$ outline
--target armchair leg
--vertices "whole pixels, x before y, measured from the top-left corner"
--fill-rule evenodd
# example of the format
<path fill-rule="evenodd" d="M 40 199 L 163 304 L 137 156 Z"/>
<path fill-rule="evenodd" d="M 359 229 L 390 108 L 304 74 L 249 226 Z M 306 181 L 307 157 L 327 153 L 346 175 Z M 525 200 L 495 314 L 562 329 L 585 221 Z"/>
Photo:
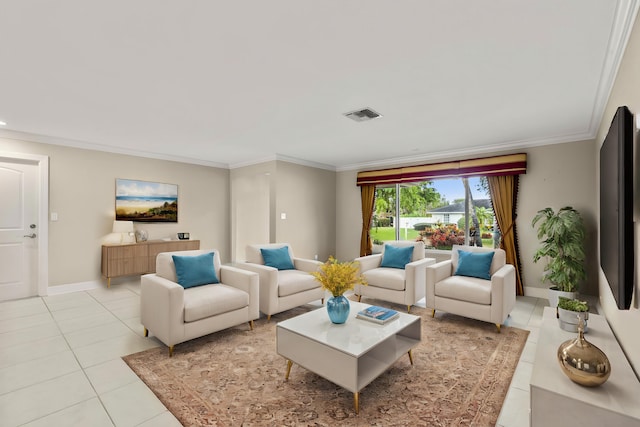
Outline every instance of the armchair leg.
<path fill-rule="evenodd" d="M 269 322 L 271 317 L 271 316 L 269 313 L 267 316 L 267 322 Z"/>
<path fill-rule="evenodd" d="M 145 326 L 144 329 L 144 337 L 148 337 L 148 332 L 149 332 L 147 328 Z"/>
<path fill-rule="evenodd" d="M 361 302 L 361 299 L 362 295 L 358 295 L 358 302 Z"/>
<path fill-rule="evenodd" d="M 436 310 L 434 309 L 432 309 L 432 318 L 436 317 L 435 316 L 435 314 Z"/>
<path fill-rule="evenodd" d="M 172 345 L 170 346 L 169 347 L 169 357 L 172 357 L 173 355 L 174 346 Z"/>
<path fill-rule="evenodd" d="M 495 324 L 497 328 L 497 332 L 500 333 L 501 329 L 501 324 L 495 323 L 497 324 Z"/>
<path fill-rule="evenodd" d="M 324 302 L 324 298 L 321 298 L 321 303 L 323 306 Z"/>
<path fill-rule="evenodd" d="M 407 305 L 407 313 L 410 313 L 411 305 Z"/>
<path fill-rule="evenodd" d="M 253 331 L 254 327 L 254 323 L 253 320 L 251 320 L 247 323 L 249 323 L 250 330 Z"/>

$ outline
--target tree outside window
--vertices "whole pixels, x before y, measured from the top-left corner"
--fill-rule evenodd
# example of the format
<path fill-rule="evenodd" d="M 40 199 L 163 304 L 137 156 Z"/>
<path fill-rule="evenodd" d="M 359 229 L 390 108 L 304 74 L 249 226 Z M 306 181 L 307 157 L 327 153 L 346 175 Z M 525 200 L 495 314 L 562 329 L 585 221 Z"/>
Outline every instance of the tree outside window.
<path fill-rule="evenodd" d="M 441 249 L 450 249 L 453 244 L 466 244 L 494 247 L 494 231 L 497 231 L 486 178 L 481 177 L 435 180 L 377 188 L 371 236 L 376 245 L 392 240 L 422 240 L 428 248 Z"/>

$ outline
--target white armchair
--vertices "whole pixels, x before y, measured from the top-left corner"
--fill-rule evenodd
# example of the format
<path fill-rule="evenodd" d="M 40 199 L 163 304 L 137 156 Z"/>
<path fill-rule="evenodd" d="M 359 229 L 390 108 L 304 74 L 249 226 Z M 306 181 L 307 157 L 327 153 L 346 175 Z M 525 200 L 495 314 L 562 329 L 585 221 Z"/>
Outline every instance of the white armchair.
<path fill-rule="evenodd" d="M 426 266 L 436 263 L 434 258 L 425 258 L 424 242 L 402 241 L 386 242 L 382 253 L 360 257 L 355 259 L 359 264 L 360 271 L 367 280 L 368 285 L 356 285 L 354 291 L 359 297 L 359 302 L 363 296 L 406 305 L 409 313 L 411 306 L 425 297 L 425 288 Z M 400 264 L 395 267 L 384 267 L 385 252 L 389 246 L 393 248 L 405 248 L 412 247 L 413 251 L 410 255 L 410 260 L 402 269 Z"/>
<path fill-rule="evenodd" d="M 310 302 L 318 300 L 324 301 L 325 293 L 320 284 L 310 273 L 318 270 L 322 262 L 308 259 L 296 258 L 289 244 L 285 243 L 273 243 L 271 244 L 260 244 L 248 245 L 246 249 L 246 262 L 237 264 L 239 268 L 258 273 L 259 277 L 260 297 L 259 307 L 261 312 L 267 315 L 267 321 L 273 315 Z M 288 256 L 293 268 L 289 269 L 279 269 L 266 264 L 261 250 L 278 250 L 287 247 Z"/>
<path fill-rule="evenodd" d="M 432 316 L 436 316 L 434 311 L 439 310 L 478 320 L 494 323 L 500 333 L 500 328 L 514 307 L 516 302 L 515 271 L 514 265 L 506 264 L 506 255 L 504 250 L 466 246 L 454 245 L 452 249 L 451 259 L 427 267 L 426 307 L 432 309 Z M 480 278 L 455 274 L 460 263 L 459 250 L 478 254 L 494 252 L 488 273 L 490 280 Z"/>
<path fill-rule="evenodd" d="M 253 330 L 253 320 L 259 318 L 259 294 L 258 275 L 253 273 L 229 266 L 221 266 L 219 251 L 212 249 L 159 253 L 156 259 L 156 273 L 141 276 L 141 320 L 146 336 L 150 332 L 169 347 L 169 357 L 173 354 L 174 345 L 246 322 Z M 178 283 L 182 270 L 177 275 L 173 255 L 195 259 L 199 256 L 205 256 L 213 252 L 213 270 L 219 283 L 185 287 Z M 187 269 L 187 273 L 192 273 L 195 269 Z M 186 286 L 190 284 L 183 282 Z"/>

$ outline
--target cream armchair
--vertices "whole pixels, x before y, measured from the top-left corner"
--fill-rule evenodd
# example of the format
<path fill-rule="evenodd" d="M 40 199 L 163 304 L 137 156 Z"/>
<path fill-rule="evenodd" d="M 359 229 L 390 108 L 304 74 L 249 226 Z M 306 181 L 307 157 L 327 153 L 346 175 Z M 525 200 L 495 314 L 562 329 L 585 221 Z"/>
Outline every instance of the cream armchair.
<path fill-rule="evenodd" d="M 426 307 L 433 310 L 431 315 L 435 317 L 435 311 L 440 310 L 478 320 L 494 323 L 500 333 L 500 328 L 514 307 L 516 299 L 515 276 L 515 266 L 506 263 L 506 255 L 504 250 L 455 245 L 452 249 L 451 259 L 427 267 Z M 489 275 L 486 279 L 465 275 L 460 275 L 459 267 L 461 262 L 459 251 L 475 254 L 495 253 L 485 274 Z M 461 273 L 478 273 L 472 264 L 472 271 L 468 270 Z M 465 265 L 469 265 L 465 259 Z"/>
<path fill-rule="evenodd" d="M 150 332 L 169 347 L 169 357 L 173 354 L 174 345 L 246 322 L 253 330 L 253 320 L 259 318 L 259 287 L 257 274 L 229 266 L 221 266 L 219 252 L 214 249 L 159 253 L 156 259 L 156 273 L 141 276 L 141 322 L 145 329 L 145 337 Z M 199 285 L 185 288 L 179 281 L 187 286 L 193 283 L 184 282 L 200 272 L 199 268 L 203 268 L 211 275 L 213 270 L 219 283 Z M 199 276 L 197 281 L 210 283 L 210 278 Z M 173 255 L 180 257 L 177 271 Z M 206 257 L 213 252 L 213 268 L 211 268 L 211 258 Z M 202 260 L 198 265 L 194 261 Z"/>
<path fill-rule="evenodd" d="M 424 242 L 402 241 L 386 242 L 382 253 L 360 257 L 355 259 L 359 264 L 360 272 L 366 279 L 369 285 L 356 285 L 354 291 L 359 297 L 359 302 L 363 296 L 406 305 L 409 313 L 411 306 L 425 297 L 425 288 L 426 266 L 436 263 L 434 258 L 425 258 Z M 405 259 L 409 263 L 403 264 L 389 263 L 389 259 L 392 249 L 410 248 L 414 250 L 405 249 L 409 254 L 409 258 Z M 390 245 L 391 247 L 385 259 L 385 253 Z M 396 265 L 390 268 L 386 265 Z"/>
<path fill-rule="evenodd" d="M 284 243 L 274 243 L 270 244 L 260 244 L 248 245 L 246 249 L 246 262 L 237 264 L 239 268 L 258 273 L 260 290 L 260 311 L 266 315 L 268 321 L 272 315 L 320 299 L 323 304 L 325 293 L 319 282 L 309 273 L 318 270 L 323 262 L 295 257 L 290 244 Z M 284 251 L 291 264 L 288 269 L 280 269 L 272 266 L 266 265 L 262 250 L 270 251 L 277 250 Z"/>

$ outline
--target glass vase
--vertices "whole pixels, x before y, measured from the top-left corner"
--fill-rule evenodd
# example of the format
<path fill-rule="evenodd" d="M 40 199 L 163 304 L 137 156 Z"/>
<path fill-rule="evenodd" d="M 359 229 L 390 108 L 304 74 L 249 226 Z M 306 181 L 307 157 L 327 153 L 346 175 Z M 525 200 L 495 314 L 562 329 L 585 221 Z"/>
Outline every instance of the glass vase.
<path fill-rule="evenodd" d="M 348 317 L 350 311 L 350 307 L 349 300 L 342 295 L 335 297 L 333 296 L 328 299 L 326 305 L 328 314 L 330 319 L 332 323 L 339 324 L 345 323 Z"/>

